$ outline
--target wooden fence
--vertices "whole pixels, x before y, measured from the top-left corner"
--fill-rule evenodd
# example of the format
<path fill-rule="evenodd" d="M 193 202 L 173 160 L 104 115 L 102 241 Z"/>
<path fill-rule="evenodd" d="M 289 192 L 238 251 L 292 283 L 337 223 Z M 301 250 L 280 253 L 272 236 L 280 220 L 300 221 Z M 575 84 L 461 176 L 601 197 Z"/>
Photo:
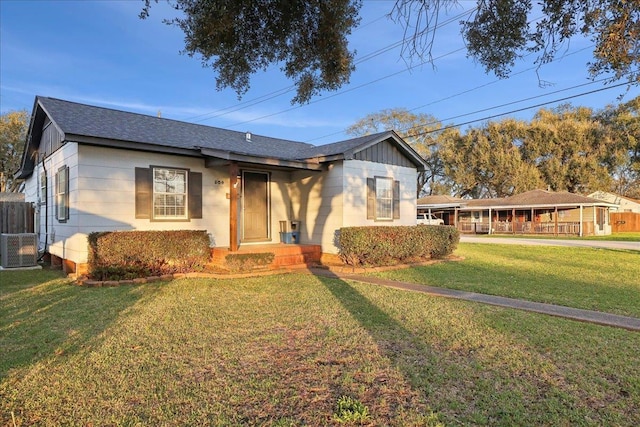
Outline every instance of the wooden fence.
<path fill-rule="evenodd" d="M 7 233 L 11 234 L 18 233 L 34 233 L 34 208 L 33 204 L 26 202 L 6 202 L 0 202 L 0 233 Z"/>
<path fill-rule="evenodd" d="M 611 212 L 610 215 L 610 220 L 612 227 L 612 232 L 636 232 L 640 231 L 640 213 L 626 212 Z"/>

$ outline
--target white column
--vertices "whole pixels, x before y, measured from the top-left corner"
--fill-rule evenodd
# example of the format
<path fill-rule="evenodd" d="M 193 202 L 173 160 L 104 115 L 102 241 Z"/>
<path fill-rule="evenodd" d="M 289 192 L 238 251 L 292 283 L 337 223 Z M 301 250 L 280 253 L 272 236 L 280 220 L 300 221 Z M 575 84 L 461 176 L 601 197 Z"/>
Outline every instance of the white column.
<path fill-rule="evenodd" d="M 579 236 L 582 237 L 583 235 L 583 205 L 580 205 L 579 208 Z"/>

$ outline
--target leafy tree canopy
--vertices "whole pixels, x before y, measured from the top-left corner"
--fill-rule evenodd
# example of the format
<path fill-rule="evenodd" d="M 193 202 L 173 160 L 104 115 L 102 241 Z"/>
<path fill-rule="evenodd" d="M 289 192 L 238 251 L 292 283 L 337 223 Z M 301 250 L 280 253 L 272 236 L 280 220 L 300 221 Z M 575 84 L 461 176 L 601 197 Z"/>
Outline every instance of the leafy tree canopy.
<path fill-rule="evenodd" d="M 347 0 L 312 0 L 302 1 L 280 0 L 175 0 L 171 4 L 185 15 L 165 22 L 178 26 L 185 33 L 185 52 L 191 56 L 198 55 L 202 60 L 203 66 L 210 66 L 217 74 L 217 89 L 231 87 L 240 96 L 250 88 L 250 75 L 273 64 L 282 64 L 282 72 L 296 83 L 297 93 L 292 103 L 305 103 L 313 96 L 324 90 L 336 90 L 349 81 L 350 74 L 354 69 L 354 52 L 349 51 L 347 37 L 359 21 L 360 2 Z M 145 18 L 149 15 L 151 0 L 145 0 L 145 6 L 140 17 Z"/>
<path fill-rule="evenodd" d="M 166 22 L 179 27 L 185 34 L 185 54 L 200 57 L 204 66 L 209 66 L 217 71 L 217 89 L 232 87 L 240 96 L 249 89 L 251 75 L 274 64 L 281 64 L 284 74 L 294 81 L 297 91 L 292 103 L 304 103 L 323 90 L 335 90 L 347 83 L 354 68 L 355 53 L 348 48 L 347 37 L 358 24 L 361 0 L 167 0 L 182 15 Z M 531 0 L 477 0 L 475 12 L 460 23 L 469 55 L 499 77 L 506 78 L 517 61 L 527 54 L 537 52 L 539 65 L 552 61 L 574 36 L 583 36 L 594 41 L 594 61 L 586 65 L 593 76 L 606 75 L 611 81 L 624 78 L 634 85 L 640 84 L 640 0 L 541 0 L 535 3 Z M 389 16 L 405 28 L 403 55 L 408 57 L 430 55 L 440 14 L 460 2 L 454 0 L 396 0 Z M 153 0 L 144 0 L 141 18 L 148 18 Z"/>
<path fill-rule="evenodd" d="M 16 190 L 17 184 L 13 179 L 13 175 L 19 168 L 27 131 L 29 124 L 29 114 L 25 111 L 10 111 L 0 116 L 0 191 L 7 191 L 12 192 Z"/>
<path fill-rule="evenodd" d="M 518 146 L 527 128 L 527 123 L 511 119 L 506 119 L 499 122 L 489 122 L 478 128 L 472 128 L 466 134 L 450 140 L 442 147 L 441 154 L 443 158 L 447 173 L 455 184 L 455 193 L 460 196 L 469 196 L 474 198 L 503 197 L 542 187 L 543 183 L 539 172 L 535 166 L 523 160 Z"/>

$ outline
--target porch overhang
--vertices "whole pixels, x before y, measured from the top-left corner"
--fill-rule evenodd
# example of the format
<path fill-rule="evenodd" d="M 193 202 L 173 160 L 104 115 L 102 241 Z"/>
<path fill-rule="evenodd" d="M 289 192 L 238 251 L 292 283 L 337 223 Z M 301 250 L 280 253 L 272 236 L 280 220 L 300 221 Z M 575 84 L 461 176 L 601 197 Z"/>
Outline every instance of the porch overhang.
<path fill-rule="evenodd" d="M 276 168 L 302 170 L 315 171 L 319 171 L 326 170 L 326 165 L 320 162 L 316 159 L 302 160 L 294 160 L 269 157 L 264 157 L 207 148 L 200 148 L 200 152 L 205 158 L 205 167 L 225 166 L 231 163 L 240 163 L 267 166 Z"/>

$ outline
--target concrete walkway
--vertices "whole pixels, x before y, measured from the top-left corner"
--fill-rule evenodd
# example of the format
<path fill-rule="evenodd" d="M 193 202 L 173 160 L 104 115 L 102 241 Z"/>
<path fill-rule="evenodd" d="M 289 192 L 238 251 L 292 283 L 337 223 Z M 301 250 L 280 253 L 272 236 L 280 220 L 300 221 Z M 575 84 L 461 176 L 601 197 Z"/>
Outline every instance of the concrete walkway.
<path fill-rule="evenodd" d="M 584 247 L 608 249 L 629 250 L 635 250 L 640 251 L 640 242 L 618 241 L 575 240 L 546 239 L 519 237 L 515 238 L 509 237 L 498 237 L 461 235 L 460 243 L 485 243 L 502 244 L 525 245 L 563 246 L 574 247 Z"/>
<path fill-rule="evenodd" d="M 431 295 L 477 302 L 509 308 L 535 312 L 579 321 L 625 329 L 633 331 L 640 331 L 640 318 L 636 318 L 589 310 L 578 309 L 569 307 L 528 301 L 510 298 L 435 287 L 424 285 L 397 281 L 355 274 L 336 272 L 324 269 L 312 269 L 313 274 L 325 277 L 344 279 L 379 285 L 397 289 L 419 292 Z"/>

